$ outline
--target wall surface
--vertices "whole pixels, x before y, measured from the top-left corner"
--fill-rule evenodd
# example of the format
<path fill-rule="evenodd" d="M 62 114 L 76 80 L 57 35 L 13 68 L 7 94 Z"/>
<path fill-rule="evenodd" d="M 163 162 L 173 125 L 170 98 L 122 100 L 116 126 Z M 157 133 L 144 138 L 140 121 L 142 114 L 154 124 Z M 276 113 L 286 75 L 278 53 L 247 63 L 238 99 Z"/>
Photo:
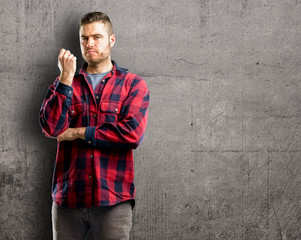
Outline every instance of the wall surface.
<path fill-rule="evenodd" d="M 118 1 L 75 0 L 59 1 L 23 0 L 7 1 L 1 0 L 0 22 L 1 32 L 0 120 L 1 124 L 0 155 L 0 239 L 37 240 L 52 240 L 50 208 L 51 204 L 51 180 L 57 141 L 45 138 L 38 123 L 39 109 L 48 87 L 59 73 L 57 66 L 57 56 L 60 48 L 70 49 L 80 60 L 78 25 L 79 18 L 89 11 L 99 10 L 105 12 L 111 17 L 117 36 L 117 42 L 113 50 L 113 57 L 120 66 L 128 68 L 145 79 L 151 92 L 151 104 L 149 110 L 149 121 L 144 143 L 135 152 L 135 170 L 137 193 L 137 203 L 134 212 L 131 240 L 163 240 L 167 239 L 208 240 L 296 240 L 301 238 L 301 49 L 301 0 L 212 0 L 164 1 L 158 0 L 140 1 L 136 0 Z"/>

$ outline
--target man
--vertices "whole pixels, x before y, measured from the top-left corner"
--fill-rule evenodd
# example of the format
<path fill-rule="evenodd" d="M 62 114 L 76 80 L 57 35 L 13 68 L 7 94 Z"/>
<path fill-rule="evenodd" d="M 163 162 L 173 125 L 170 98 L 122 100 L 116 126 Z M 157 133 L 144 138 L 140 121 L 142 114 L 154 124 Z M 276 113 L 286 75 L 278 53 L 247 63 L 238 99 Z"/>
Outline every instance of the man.
<path fill-rule="evenodd" d="M 53 176 L 52 196 L 53 200 L 52 213 L 53 233 L 54 239 L 85 239 L 89 230 L 94 240 L 101 239 L 128 239 L 131 226 L 132 211 L 135 196 L 133 155 L 132 151 L 142 142 L 147 121 L 149 100 L 149 92 L 145 82 L 142 78 L 119 67 L 111 58 L 111 49 L 115 43 L 115 37 L 110 19 L 106 14 L 99 12 L 87 13 L 81 20 L 79 29 L 81 50 L 85 63 L 81 69 L 76 72 L 76 58 L 69 50 L 61 49 L 58 58 L 58 64 L 61 74 L 49 88 L 40 111 L 40 124 L 46 136 L 57 138 L 57 153 Z"/>

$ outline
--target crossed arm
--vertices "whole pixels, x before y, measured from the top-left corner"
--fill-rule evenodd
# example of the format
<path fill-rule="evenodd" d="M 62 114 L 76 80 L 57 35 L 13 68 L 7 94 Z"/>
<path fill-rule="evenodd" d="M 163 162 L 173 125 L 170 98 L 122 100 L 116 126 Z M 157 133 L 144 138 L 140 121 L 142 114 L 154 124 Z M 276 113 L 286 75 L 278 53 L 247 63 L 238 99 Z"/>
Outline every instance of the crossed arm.
<path fill-rule="evenodd" d="M 69 128 L 68 119 L 68 109 L 71 102 L 72 92 L 72 88 L 68 87 L 72 84 L 75 67 L 71 72 L 73 74 L 64 74 L 63 67 L 59 80 L 54 83 L 50 88 L 44 101 L 40 113 L 40 123 L 43 130 L 46 135 L 47 136 L 56 138 L 59 142 L 66 141 L 72 141 L 77 139 L 81 139 L 92 146 L 97 147 L 132 148 L 136 148 L 143 139 L 144 131 L 146 126 L 147 116 L 147 112 L 149 101 L 149 92 L 145 83 L 146 82 L 137 79 L 131 84 L 132 88 L 127 98 L 123 104 L 125 114 L 121 120 L 117 122 L 103 122 L 96 126 L 92 126 L 75 128 Z M 59 57 L 59 65 L 69 64 L 69 69 L 74 66 L 75 57 L 74 57 L 64 50 L 61 50 Z M 58 83 L 63 83 L 63 85 Z"/>
<path fill-rule="evenodd" d="M 149 103 L 149 92 L 144 81 L 135 79 L 136 85 L 131 90 L 127 98 L 123 103 L 123 107 L 119 111 L 124 115 L 116 122 L 100 122 L 95 126 L 86 126 L 75 128 L 69 128 L 68 114 L 68 110 L 71 100 L 70 96 L 72 92 L 71 88 L 61 89 L 61 85 L 52 84 L 42 105 L 40 113 L 40 124 L 46 136 L 55 138 L 60 142 L 68 140 L 71 141 L 78 139 L 82 139 L 88 144 L 94 147 L 119 148 L 135 148 L 142 142 L 147 120 L 147 111 Z M 65 92 L 65 95 L 60 92 Z"/>
<path fill-rule="evenodd" d="M 70 141 L 74 140 L 78 138 L 85 140 L 85 137 L 86 127 L 81 127 L 77 128 L 69 128 L 66 130 L 56 138 L 59 142 L 66 141 L 64 140 Z"/>
<path fill-rule="evenodd" d="M 60 70 L 61 74 L 60 75 L 59 81 L 69 86 L 73 85 L 72 84 L 74 74 L 76 70 L 76 58 L 69 50 L 61 49 L 58 58 L 58 66 Z M 66 129 L 63 133 L 58 136 L 57 135 L 57 140 L 60 141 L 70 140 L 74 140 L 78 138 L 85 139 L 85 132 L 86 128 L 84 127 L 80 127 L 82 128 L 70 128 Z"/>

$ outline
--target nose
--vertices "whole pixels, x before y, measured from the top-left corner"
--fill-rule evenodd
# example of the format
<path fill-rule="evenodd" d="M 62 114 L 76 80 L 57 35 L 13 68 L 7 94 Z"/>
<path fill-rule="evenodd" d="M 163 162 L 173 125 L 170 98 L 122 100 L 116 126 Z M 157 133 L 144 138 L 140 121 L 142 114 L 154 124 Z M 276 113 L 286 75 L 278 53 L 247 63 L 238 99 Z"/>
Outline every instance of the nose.
<path fill-rule="evenodd" d="M 87 42 L 87 46 L 88 48 L 93 46 L 94 44 L 94 42 L 93 38 L 89 37 L 91 38 L 88 38 Z"/>

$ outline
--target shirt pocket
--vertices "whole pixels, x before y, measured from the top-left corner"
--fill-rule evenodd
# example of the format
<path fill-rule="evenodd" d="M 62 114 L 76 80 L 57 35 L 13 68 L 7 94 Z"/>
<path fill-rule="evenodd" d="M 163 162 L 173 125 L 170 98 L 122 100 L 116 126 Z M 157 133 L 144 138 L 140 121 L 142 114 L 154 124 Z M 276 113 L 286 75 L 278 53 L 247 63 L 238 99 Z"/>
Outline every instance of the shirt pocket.
<path fill-rule="evenodd" d="M 86 103 L 74 103 L 76 104 L 71 104 L 69 108 L 69 119 L 70 123 L 69 127 L 81 127 L 86 125 L 82 122 L 83 117 L 86 115 L 86 111 L 87 107 Z"/>
<path fill-rule="evenodd" d="M 122 105 L 122 102 L 107 100 L 105 100 L 101 102 L 100 107 L 101 112 L 100 117 L 101 115 L 101 120 L 105 122 L 117 122 L 119 119 L 121 109 Z"/>

